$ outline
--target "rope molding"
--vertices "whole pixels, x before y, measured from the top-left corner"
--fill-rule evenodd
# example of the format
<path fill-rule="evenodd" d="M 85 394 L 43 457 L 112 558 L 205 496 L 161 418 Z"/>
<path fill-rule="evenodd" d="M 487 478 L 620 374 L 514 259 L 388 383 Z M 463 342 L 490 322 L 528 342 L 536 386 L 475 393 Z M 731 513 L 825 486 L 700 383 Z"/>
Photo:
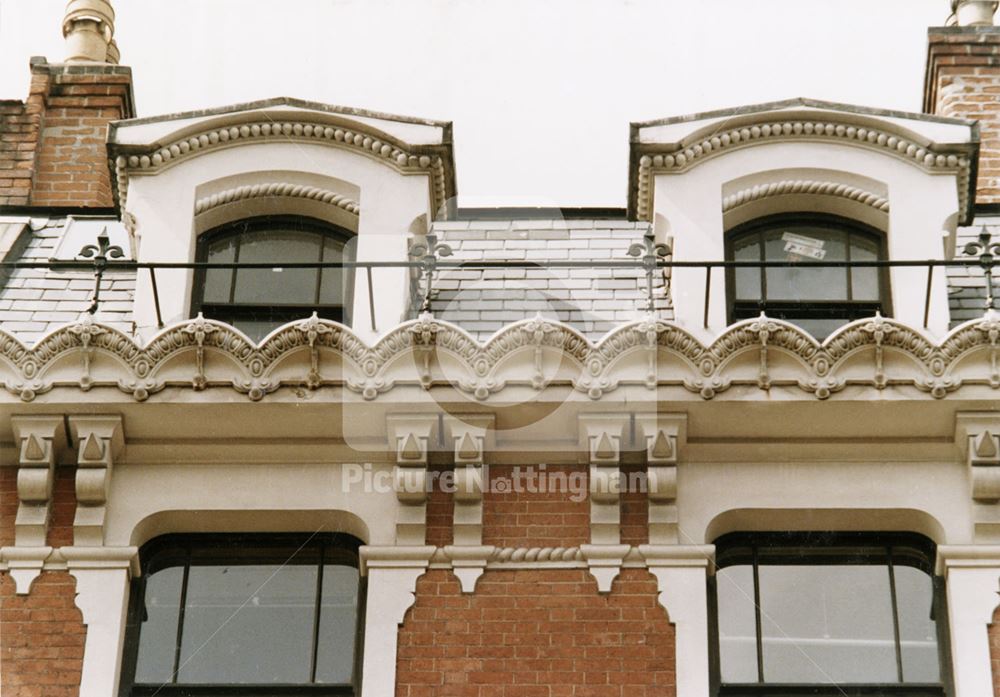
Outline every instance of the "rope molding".
<path fill-rule="evenodd" d="M 359 203 L 352 199 L 327 189 L 284 182 L 274 182 L 262 184 L 246 185 L 226 190 L 198 200 L 195 205 L 195 214 L 197 215 L 220 206 L 236 201 L 256 198 L 277 196 L 310 199 L 336 206 L 355 216 L 359 216 L 360 208 Z"/>
<path fill-rule="evenodd" d="M 888 199 L 863 189 L 832 181 L 798 180 L 785 180 L 749 187 L 723 198 L 723 211 L 727 212 L 747 203 L 765 198 L 789 194 L 812 194 L 844 198 L 864 204 L 883 212 L 889 213 L 889 203 Z"/>
<path fill-rule="evenodd" d="M 959 176 L 959 190 L 960 208 L 968 208 L 970 159 L 961 152 L 939 150 L 930 145 L 922 145 L 907 138 L 879 128 L 857 126 L 829 120 L 808 121 L 797 120 L 760 123 L 737 127 L 679 145 L 668 151 L 644 154 L 639 158 L 637 184 L 637 211 L 640 218 L 648 220 L 652 214 L 653 196 L 652 177 L 654 173 L 682 173 L 711 157 L 724 151 L 750 146 L 768 141 L 787 140 L 847 143 L 872 148 L 903 159 L 927 171 L 957 172 Z"/>

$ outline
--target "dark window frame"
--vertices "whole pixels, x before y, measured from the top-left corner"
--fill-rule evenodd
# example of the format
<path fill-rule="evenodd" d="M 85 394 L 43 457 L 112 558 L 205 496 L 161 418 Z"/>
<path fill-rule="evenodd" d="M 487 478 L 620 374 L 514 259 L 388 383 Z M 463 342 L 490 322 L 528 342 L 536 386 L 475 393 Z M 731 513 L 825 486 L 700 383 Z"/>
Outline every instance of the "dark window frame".
<path fill-rule="evenodd" d="M 757 578 L 758 550 L 766 549 L 768 553 L 785 548 L 795 555 L 780 560 L 783 565 L 827 563 L 833 566 L 839 549 L 840 563 L 865 564 L 892 567 L 893 561 L 897 559 L 928 574 L 932 581 L 940 683 L 860 683 L 810 684 L 764 682 L 761 672 L 762 645 L 759 601 L 754 602 L 757 637 L 758 683 L 723 683 L 721 679 L 721 658 L 719 630 L 718 590 L 714 574 L 709 580 L 709 625 L 711 693 L 719 697 L 862 697 L 866 696 L 919 697 L 948 697 L 952 695 L 950 643 L 948 637 L 947 602 L 942 578 L 934 574 L 935 543 L 922 535 L 906 532 L 769 531 L 728 533 L 715 540 L 716 551 L 715 570 L 739 564 L 751 564 L 754 568 L 754 596 L 760 593 Z M 890 585 L 898 667 L 899 653 L 898 615 L 896 610 L 895 587 Z M 875 558 L 858 555 L 860 548 L 877 548 L 885 553 L 885 557 Z"/>
<path fill-rule="evenodd" d="M 366 597 L 366 578 L 359 576 L 357 614 L 354 648 L 352 684 L 263 684 L 243 683 L 235 684 L 135 683 L 141 625 L 143 620 L 146 580 L 150 574 L 162 569 L 190 564 L 192 551 L 199 550 L 198 562 L 238 563 L 249 560 L 240 553 L 247 546 L 282 550 L 319 549 L 318 567 L 322 570 L 328 552 L 336 553 L 342 565 L 360 569 L 359 549 L 363 543 L 351 535 L 343 533 L 308 534 L 290 533 L 186 533 L 162 535 L 146 543 L 140 550 L 139 556 L 143 574 L 131 581 L 125 631 L 119 697 L 224 697 L 230 695 L 244 697 L 279 697 L 297 695 L 316 697 L 352 697 L 361 693 L 361 687 Z M 311 673 L 315 676 L 318 626 L 314 625 Z M 186 559 L 167 556 L 166 551 L 186 549 Z M 322 583 L 322 571 L 318 576 L 316 618 L 319 612 L 319 594 Z M 175 644 L 174 680 L 176 676 L 179 644 Z M 178 618 L 179 631 L 184 621 L 183 608 Z M 186 594 L 186 573 L 182 592 Z M 182 634 L 178 631 L 177 642 Z"/>
<path fill-rule="evenodd" d="M 200 312 L 207 318 L 230 322 L 234 320 L 249 320 L 273 322 L 277 325 L 309 317 L 314 311 L 321 318 L 350 325 L 353 300 L 353 269 L 344 268 L 345 286 L 343 305 L 325 304 L 318 302 L 323 280 L 323 269 L 317 269 L 316 289 L 313 303 L 268 305 L 257 303 L 238 303 L 233 301 L 238 269 L 233 269 L 229 298 L 229 302 L 205 302 L 204 297 L 208 269 L 198 268 L 195 272 L 192 290 L 191 315 L 195 316 Z M 195 262 L 207 262 L 209 249 L 213 243 L 223 239 L 238 238 L 246 233 L 262 231 L 277 227 L 315 234 L 325 239 L 330 239 L 343 244 L 345 261 L 350 261 L 355 248 L 348 243 L 356 236 L 346 229 L 315 218 L 292 215 L 266 215 L 241 219 L 218 226 L 199 235 L 196 246 Z M 239 244 L 233 262 L 239 263 Z M 281 267 L 281 260 L 275 260 L 275 267 Z"/>
<path fill-rule="evenodd" d="M 842 319 L 846 322 L 873 316 L 876 310 L 886 317 L 892 317 L 892 301 L 889 268 L 883 267 L 878 269 L 879 300 L 875 301 L 856 301 L 851 298 L 853 288 L 851 267 L 845 266 L 847 298 L 843 300 L 819 300 L 804 298 L 793 300 L 767 300 L 766 268 L 760 267 L 759 285 L 762 297 L 755 300 L 736 298 L 736 268 L 726 268 L 726 286 L 727 320 L 729 324 L 756 317 L 763 311 L 768 317 L 794 322 L 798 319 Z M 724 243 L 725 260 L 735 261 L 735 243 L 755 235 L 760 251 L 760 261 L 765 261 L 764 235 L 774 229 L 793 224 L 812 225 L 843 231 L 846 235 L 845 250 L 848 263 L 850 259 L 850 236 L 857 236 L 876 244 L 878 251 L 877 260 L 888 260 L 886 236 L 882 231 L 853 219 L 831 214 L 811 213 L 781 213 L 751 220 L 726 231 Z"/>

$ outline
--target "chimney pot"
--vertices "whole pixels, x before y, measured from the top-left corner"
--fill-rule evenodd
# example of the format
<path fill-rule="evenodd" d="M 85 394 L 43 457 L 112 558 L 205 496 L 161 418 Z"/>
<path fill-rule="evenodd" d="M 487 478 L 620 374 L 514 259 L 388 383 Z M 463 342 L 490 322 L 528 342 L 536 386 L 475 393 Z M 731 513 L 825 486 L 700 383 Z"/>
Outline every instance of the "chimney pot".
<path fill-rule="evenodd" d="M 109 0 L 68 0 L 62 26 L 63 34 L 67 44 L 66 62 L 118 62 L 118 52 L 113 40 L 115 14 Z"/>
<path fill-rule="evenodd" d="M 957 26 L 992 26 L 994 23 L 993 19 L 999 3 L 995 0 L 952 0 L 952 18 Z"/>

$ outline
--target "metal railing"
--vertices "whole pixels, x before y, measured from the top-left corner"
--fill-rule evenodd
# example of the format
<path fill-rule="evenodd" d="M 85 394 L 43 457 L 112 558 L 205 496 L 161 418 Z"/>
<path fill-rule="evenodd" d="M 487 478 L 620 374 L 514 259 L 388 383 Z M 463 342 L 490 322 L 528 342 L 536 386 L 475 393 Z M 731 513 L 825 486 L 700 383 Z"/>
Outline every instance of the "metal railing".
<path fill-rule="evenodd" d="M 928 324 L 934 268 L 982 268 L 985 281 L 984 309 L 995 309 L 993 269 L 1000 264 L 1000 242 L 993 242 L 989 231 L 984 226 L 976 241 L 966 244 L 962 250 L 965 257 L 948 260 L 891 260 L 835 261 L 809 260 L 754 261 L 717 260 L 709 261 L 676 261 L 669 258 L 670 250 L 666 245 L 656 243 L 651 231 L 645 234 L 641 243 L 632 244 L 627 251 L 628 260 L 442 260 L 453 255 L 451 248 L 429 233 L 423 241 L 411 246 L 410 261 L 265 262 L 142 262 L 126 260 L 120 247 L 110 245 L 106 231 L 99 236 L 96 245 L 87 245 L 80 251 L 78 260 L 18 261 L 0 261 L 0 269 L 46 269 L 56 271 L 91 271 L 94 275 L 94 289 L 88 312 L 94 315 L 99 307 L 101 283 L 106 272 L 145 270 L 149 272 L 158 326 L 163 327 L 156 272 L 162 270 L 231 269 L 360 269 L 366 272 L 372 330 L 376 332 L 373 269 L 412 269 L 417 271 L 417 284 L 423 283 L 421 311 L 431 312 L 435 276 L 439 271 L 449 269 L 477 270 L 498 269 L 628 269 L 636 271 L 646 279 L 647 310 L 655 311 L 655 274 L 657 270 L 682 269 L 705 269 L 704 324 L 707 328 L 713 270 L 748 268 L 927 268 L 923 325 Z"/>

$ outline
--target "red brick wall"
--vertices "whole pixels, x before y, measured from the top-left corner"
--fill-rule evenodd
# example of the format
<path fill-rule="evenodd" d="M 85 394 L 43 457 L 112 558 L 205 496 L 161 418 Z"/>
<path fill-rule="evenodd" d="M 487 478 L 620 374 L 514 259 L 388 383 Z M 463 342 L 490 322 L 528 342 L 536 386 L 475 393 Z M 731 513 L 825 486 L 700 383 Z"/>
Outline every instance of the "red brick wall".
<path fill-rule="evenodd" d="M 75 605 L 76 590 L 74 577 L 63 571 L 45 571 L 35 580 L 28 595 L 18 596 L 9 574 L 0 574 L 0 693 L 5 697 L 74 697 L 78 695 L 86 630 L 79 610 Z M 73 541 L 73 520 L 76 508 L 74 467 L 57 467 L 47 544 L 53 546 L 71 545 Z M 16 486 L 17 467 L 1 467 L 0 472 L 0 546 L 14 544 L 14 524 L 18 504 Z"/>
<path fill-rule="evenodd" d="M 79 693 L 86 630 L 80 612 L 75 605 L 75 579 L 66 572 L 47 572 L 34 581 L 30 595 L 17 597 L 13 581 L 8 574 L 0 574 L 0 692 L 6 697 L 76 697 Z"/>
<path fill-rule="evenodd" d="M 16 481 L 18 468 L 11 466 L 0 467 L 0 547 L 13 545 L 15 540 L 14 531 L 14 524 L 18 505 L 17 488 Z"/>
<path fill-rule="evenodd" d="M 938 115 L 979 120 L 981 144 L 976 199 L 977 203 L 1000 203 L 1000 27 L 950 27 L 930 29 L 927 68 L 924 91 L 924 111 Z"/>
<path fill-rule="evenodd" d="M 440 476 L 434 479 L 434 487 L 428 496 L 426 511 L 426 544 L 438 546 L 450 545 L 453 541 L 453 528 L 454 502 L 452 493 L 443 491 Z M 441 469 L 435 470 L 440 473 Z"/>
<path fill-rule="evenodd" d="M 636 475 L 640 469 L 632 467 L 622 467 L 625 483 L 620 499 L 620 518 L 621 543 L 633 545 L 647 544 L 649 540 L 648 515 L 648 493 L 642 488 L 636 485 Z"/>
<path fill-rule="evenodd" d="M 483 508 L 483 544 L 504 547 L 569 547 L 589 542 L 589 500 L 585 497 L 578 501 L 573 501 L 570 492 L 553 490 L 543 492 L 517 491 L 503 491 L 497 482 L 511 482 L 515 474 L 515 466 L 493 465 L 489 468 L 491 486 L 484 495 Z M 583 491 L 587 486 L 586 468 L 582 466 L 547 466 L 546 471 L 550 476 L 549 481 L 561 473 L 569 477 L 572 473 L 583 474 Z"/>
<path fill-rule="evenodd" d="M 675 694 L 675 655 L 674 630 L 658 601 L 655 579 L 644 570 L 627 569 L 616 579 L 611 594 L 600 596 L 595 582 L 584 569 L 488 571 L 479 581 L 475 594 L 462 595 L 457 581 L 449 571 L 431 570 L 418 581 L 416 599 L 400 630 L 397 669 L 397 697 L 625 697 L 670 696 Z"/>
<path fill-rule="evenodd" d="M 0 204 L 46 206 L 109 207 L 113 205 L 110 170 L 106 148 L 107 126 L 110 121 L 134 116 L 131 91 L 131 70 L 126 67 L 98 64 L 52 65 L 35 60 L 31 65 L 32 79 L 28 100 L 24 103 L 13 101 L 0 102 Z"/>
<path fill-rule="evenodd" d="M 33 65 L 28 99 L 24 102 L 9 100 L 0 101 L 0 205 L 26 205 L 29 201 L 35 165 L 35 153 L 37 145 L 45 95 L 48 91 L 50 75 L 46 70 L 35 70 Z"/>
<path fill-rule="evenodd" d="M 54 547 L 73 545 L 73 524 L 76 508 L 75 483 L 76 467 L 56 467 L 55 474 L 52 509 L 47 538 L 47 544 Z"/>

